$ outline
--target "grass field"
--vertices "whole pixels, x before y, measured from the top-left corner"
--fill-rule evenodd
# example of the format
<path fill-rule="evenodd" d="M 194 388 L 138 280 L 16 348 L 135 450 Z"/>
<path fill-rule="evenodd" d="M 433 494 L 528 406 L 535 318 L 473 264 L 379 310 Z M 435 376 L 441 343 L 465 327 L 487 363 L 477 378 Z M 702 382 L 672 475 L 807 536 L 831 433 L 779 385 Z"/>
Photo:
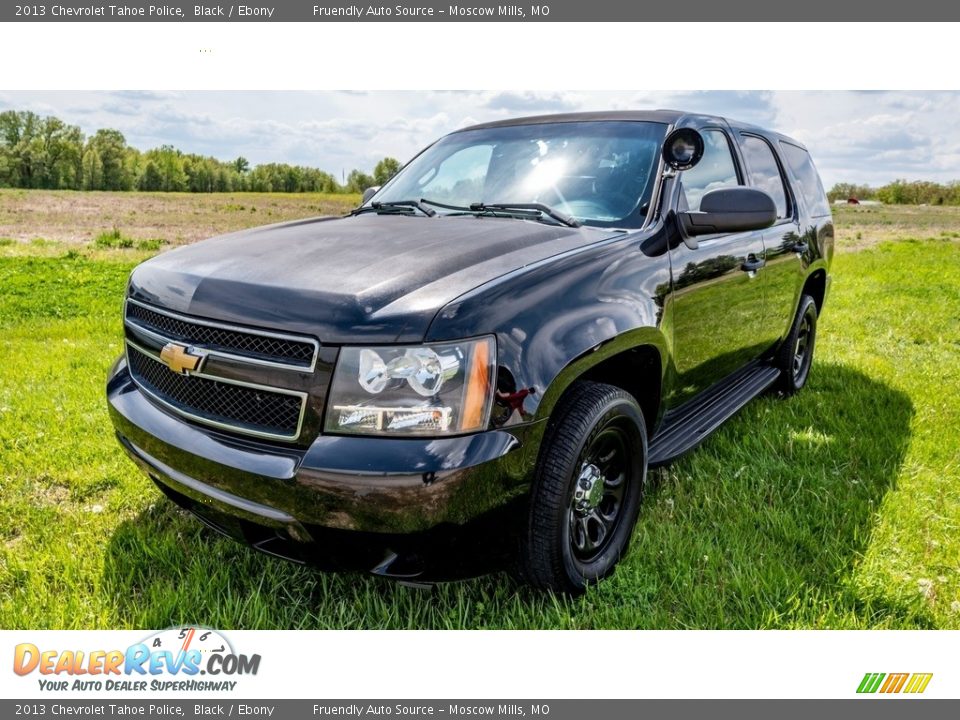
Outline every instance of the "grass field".
<path fill-rule="evenodd" d="M 120 304 L 128 271 L 151 252 L 148 246 L 119 249 L 93 239 L 116 226 L 121 237 L 186 241 L 192 216 L 209 232 L 324 210 L 326 198 L 101 196 L 113 219 L 83 221 L 72 234 L 70 203 L 92 203 L 88 195 L 0 193 L 0 235 L 18 238 L 0 244 L 0 440 L 0 628 L 160 628 L 182 623 L 240 628 L 960 628 L 960 210 L 938 208 L 839 208 L 834 286 L 820 325 L 818 352 L 808 387 L 793 400 L 761 397 L 698 450 L 653 478 L 630 553 L 614 577 L 575 601 L 536 593 L 514 585 L 504 574 L 418 592 L 362 575 L 324 575 L 261 556 L 216 536 L 167 502 L 119 451 L 104 408 L 103 382 L 109 359 L 120 351 Z M 259 208 L 239 220 L 227 203 Z M 44 214 L 22 213 L 20 203 L 51 207 Z M 269 219 L 260 210 L 283 203 Z"/>

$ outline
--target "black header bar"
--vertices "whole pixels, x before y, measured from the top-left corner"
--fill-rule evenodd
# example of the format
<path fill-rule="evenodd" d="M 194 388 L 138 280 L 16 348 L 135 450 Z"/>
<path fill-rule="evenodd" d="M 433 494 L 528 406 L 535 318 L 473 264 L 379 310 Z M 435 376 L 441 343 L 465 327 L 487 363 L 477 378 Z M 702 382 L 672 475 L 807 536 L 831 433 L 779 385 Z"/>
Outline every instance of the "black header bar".
<path fill-rule="evenodd" d="M 895 3 L 888 0 L 810 0 L 772 3 L 767 0 L 688 0 L 682 3 L 648 0 L 639 2 L 627 0 L 545 0 L 538 2 L 517 1 L 502 3 L 471 0 L 407 0 L 403 2 L 365 3 L 355 0 L 251 0 L 247 3 L 201 3 L 178 0 L 103 2 L 96 0 L 40 0 L 0 4 L 0 22 L 627 22 L 808 21 L 851 22 L 851 34 L 859 32 L 855 24 L 878 21 L 944 21 L 960 19 L 960 4 L 931 0 L 914 0 L 909 3 Z M 811 41 L 807 30 L 799 26 L 794 31 L 798 52 Z M 682 42 L 682 29 L 677 27 L 678 42 Z M 789 46 L 789 37 L 783 37 L 784 44 Z"/>

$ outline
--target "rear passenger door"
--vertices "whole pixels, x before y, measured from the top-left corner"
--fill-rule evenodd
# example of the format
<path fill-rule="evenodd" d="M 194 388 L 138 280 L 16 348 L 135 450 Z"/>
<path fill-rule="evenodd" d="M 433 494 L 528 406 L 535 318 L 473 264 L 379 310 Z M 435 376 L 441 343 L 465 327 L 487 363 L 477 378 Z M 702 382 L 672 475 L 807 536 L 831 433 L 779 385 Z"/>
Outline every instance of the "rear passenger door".
<path fill-rule="evenodd" d="M 796 301 L 796 295 L 803 282 L 803 265 L 797 251 L 802 245 L 796 204 L 788 189 L 786 170 L 778 159 L 771 143 L 762 136 L 742 131 L 738 137 L 744 161 L 748 183 L 752 186 L 768 193 L 774 200 L 777 207 L 777 222 L 763 232 L 764 256 L 765 264 L 762 270 L 765 307 L 764 319 L 759 331 L 758 340 L 768 348 L 776 345 L 789 329 Z"/>
<path fill-rule="evenodd" d="M 679 405 L 757 357 L 763 349 L 758 342 L 758 335 L 765 322 L 764 296 L 759 272 L 764 250 L 761 231 L 698 236 L 696 250 L 682 242 L 671 250 L 674 362 L 676 376 L 666 403 L 668 408 Z M 714 189 L 744 184 L 729 135 L 724 129 L 707 127 L 700 130 L 705 142 L 704 156 L 696 166 L 681 173 L 676 205 L 677 212 L 698 210 L 703 195 Z"/>

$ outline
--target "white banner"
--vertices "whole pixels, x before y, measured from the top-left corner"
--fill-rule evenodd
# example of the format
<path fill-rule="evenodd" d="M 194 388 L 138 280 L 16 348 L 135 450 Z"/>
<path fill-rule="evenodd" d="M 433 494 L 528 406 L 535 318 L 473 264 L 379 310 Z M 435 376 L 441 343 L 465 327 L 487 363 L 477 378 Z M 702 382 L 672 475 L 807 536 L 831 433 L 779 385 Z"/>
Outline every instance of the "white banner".
<path fill-rule="evenodd" d="M 499 631 L 215 631 L 186 627 L 157 633 L 140 631 L 0 631 L 2 698 L 52 698 L 90 699 L 112 696 L 122 700 L 165 697 L 296 699 L 323 698 L 513 697 L 518 698 L 800 698 L 909 697 L 960 698 L 960 673 L 957 668 L 958 631 Z M 872 692 L 858 692 L 867 675 L 883 675 Z"/>

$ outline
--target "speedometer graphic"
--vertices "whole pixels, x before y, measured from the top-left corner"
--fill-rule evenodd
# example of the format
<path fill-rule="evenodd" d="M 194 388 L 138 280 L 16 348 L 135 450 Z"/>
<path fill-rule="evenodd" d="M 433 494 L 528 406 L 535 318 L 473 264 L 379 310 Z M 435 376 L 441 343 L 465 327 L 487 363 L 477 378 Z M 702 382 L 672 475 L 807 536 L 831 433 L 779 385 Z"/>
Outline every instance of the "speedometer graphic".
<path fill-rule="evenodd" d="M 234 654 L 233 648 L 229 640 L 216 630 L 200 626 L 185 626 L 166 629 L 145 638 L 143 642 L 153 651 L 169 651 L 175 656 L 180 653 L 185 653 L 192 650 L 199 651 L 204 658 L 214 653 L 223 653 Z"/>

